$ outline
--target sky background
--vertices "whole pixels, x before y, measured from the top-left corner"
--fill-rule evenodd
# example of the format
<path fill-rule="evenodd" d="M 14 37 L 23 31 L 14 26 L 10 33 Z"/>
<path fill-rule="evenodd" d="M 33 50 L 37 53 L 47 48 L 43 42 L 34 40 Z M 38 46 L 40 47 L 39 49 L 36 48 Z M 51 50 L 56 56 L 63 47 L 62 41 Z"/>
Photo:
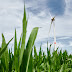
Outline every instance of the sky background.
<path fill-rule="evenodd" d="M 56 36 L 57 38 L 57 48 L 59 45 L 59 49 L 65 50 L 65 49 L 69 52 L 67 53 L 71 53 L 72 55 L 72 0 L 26 0 L 25 2 L 27 15 L 28 21 L 27 33 L 27 37 L 26 41 L 27 41 L 32 29 L 35 27 L 43 27 L 39 29 L 37 37 L 35 44 L 37 48 L 38 52 L 39 50 L 39 48 L 42 43 L 42 47 L 43 51 L 46 51 L 46 46 L 48 45 L 46 45 L 48 38 L 48 33 L 51 21 L 50 12 L 52 16 L 56 16 L 55 21 Z M 2 33 L 3 33 L 6 39 L 6 43 L 7 42 L 14 36 L 15 27 L 17 30 L 17 38 L 19 42 L 19 38 L 21 34 L 22 28 L 22 21 L 23 15 L 24 5 L 24 1 L 22 0 L 0 0 L 0 46 L 2 41 L 1 34 Z M 50 35 L 49 44 L 52 43 L 53 43 L 53 35 L 54 37 L 53 31 L 53 27 L 52 25 Z M 13 46 L 13 40 L 10 44 L 10 46 Z M 55 45 L 52 45 L 52 50 L 54 46 Z"/>

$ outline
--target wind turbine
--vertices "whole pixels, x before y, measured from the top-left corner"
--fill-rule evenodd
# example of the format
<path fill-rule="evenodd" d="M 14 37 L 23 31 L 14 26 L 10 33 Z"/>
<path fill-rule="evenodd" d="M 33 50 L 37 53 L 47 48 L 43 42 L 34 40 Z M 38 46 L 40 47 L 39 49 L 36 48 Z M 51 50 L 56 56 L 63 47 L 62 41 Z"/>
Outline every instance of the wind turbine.
<path fill-rule="evenodd" d="M 49 14 L 51 18 L 51 22 L 49 31 L 48 36 L 49 38 L 49 34 L 51 29 L 52 24 L 53 24 L 54 36 L 54 50 L 56 50 L 56 40 L 55 29 L 55 25 L 54 20 L 55 22 L 55 17 L 56 16 L 52 17 L 49 11 Z"/>

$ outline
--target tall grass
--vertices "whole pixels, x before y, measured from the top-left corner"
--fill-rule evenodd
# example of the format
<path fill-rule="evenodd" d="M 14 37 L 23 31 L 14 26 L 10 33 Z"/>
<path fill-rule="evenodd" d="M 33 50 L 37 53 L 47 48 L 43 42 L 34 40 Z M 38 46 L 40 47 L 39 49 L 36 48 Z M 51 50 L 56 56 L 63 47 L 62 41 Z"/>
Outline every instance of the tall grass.
<path fill-rule="evenodd" d="M 2 36 L 2 45 L 0 49 L 1 49 L 0 52 L 0 63 L 1 61 L 0 66 L 0 72 L 9 72 L 13 71 L 18 72 L 24 72 L 22 71 L 27 72 L 28 72 L 28 68 L 31 54 L 32 50 L 32 48 L 34 44 L 37 34 L 39 28 L 37 27 L 33 28 L 33 29 L 29 37 L 26 47 L 25 46 L 26 41 L 25 43 L 26 39 L 27 25 L 27 21 L 26 16 L 25 5 L 24 8 L 24 13 L 23 22 L 22 35 L 21 35 L 19 43 L 17 45 L 17 41 L 16 28 L 15 30 L 14 45 L 14 56 L 11 51 L 10 53 L 10 49 L 8 54 L 8 48 L 7 47 L 10 42 L 13 38 L 6 44 L 6 43 L 3 33 Z"/>
<path fill-rule="evenodd" d="M 24 5 L 24 9 L 23 24 L 22 33 L 20 39 L 18 43 L 17 44 L 17 39 L 16 28 L 15 31 L 15 35 L 7 44 L 6 42 L 3 33 L 2 36 L 2 44 L 0 50 L 0 72 L 72 72 L 72 55 L 68 55 L 67 52 L 68 51 L 65 51 L 62 53 L 61 49 L 59 53 L 56 51 L 58 50 L 54 51 L 53 52 L 51 56 L 51 52 L 49 48 L 48 47 L 48 43 L 47 46 L 47 54 L 46 56 L 44 52 L 42 52 L 41 47 L 40 45 L 40 50 L 38 55 L 37 53 L 35 45 L 34 48 L 34 57 L 32 54 L 33 50 L 32 48 L 34 44 L 38 31 L 39 28 L 37 27 L 33 28 L 33 29 L 29 37 L 27 44 L 26 44 L 25 40 L 26 41 L 27 24 L 26 14 L 25 7 Z M 10 48 L 8 52 L 8 45 L 13 39 L 14 37 L 14 53 L 13 55 L 11 50 L 10 52 Z M 51 46 L 50 47 L 51 49 Z"/>
<path fill-rule="evenodd" d="M 35 45 L 34 47 L 34 52 L 33 63 L 34 67 L 33 65 L 34 69 L 33 67 L 34 71 L 35 72 L 72 72 L 72 55 L 70 54 L 69 56 L 66 50 L 63 52 L 62 53 L 61 49 L 59 53 L 56 49 L 56 51 L 53 51 L 52 55 L 51 52 L 49 48 L 47 48 L 47 55 L 45 55 L 44 51 L 43 53 L 40 46 L 40 49 L 39 54 L 37 54 Z"/>

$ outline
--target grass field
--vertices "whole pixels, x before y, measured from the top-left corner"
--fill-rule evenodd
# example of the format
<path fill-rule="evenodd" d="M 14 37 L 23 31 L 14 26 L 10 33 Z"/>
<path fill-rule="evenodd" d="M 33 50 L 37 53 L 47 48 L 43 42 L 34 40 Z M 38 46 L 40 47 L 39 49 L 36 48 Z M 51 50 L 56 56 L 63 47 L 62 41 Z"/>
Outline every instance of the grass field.
<path fill-rule="evenodd" d="M 37 36 L 38 30 L 39 28 L 37 27 L 33 28 L 33 29 L 29 37 L 27 44 L 26 43 L 26 38 L 27 26 L 27 22 L 28 22 L 26 18 L 26 12 L 24 7 L 24 15 L 23 20 L 22 33 L 19 41 L 17 44 L 17 40 L 16 29 L 15 30 L 15 36 L 7 43 L 6 43 L 4 35 L 2 33 L 2 44 L 0 50 L 0 72 L 72 72 L 72 55 L 68 55 L 66 49 L 63 53 L 60 49 L 60 52 L 57 52 L 57 50 L 52 52 L 52 55 L 50 50 L 51 46 L 50 47 L 49 49 L 47 46 L 47 54 L 46 56 L 44 52 L 42 52 L 41 47 L 40 45 L 40 49 L 39 54 L 37 54 L 36 47 L 34 45 L 35 40 Z M 14 39 L 14 54 L 11 53 L 13 52 L 9 50 L 8 52 L 8 47 L 9 43 Z M 32 55 L 33 49 L 34 51 L 34 55 Z M 48 46 L 48 43 L 47 44 Z"/>

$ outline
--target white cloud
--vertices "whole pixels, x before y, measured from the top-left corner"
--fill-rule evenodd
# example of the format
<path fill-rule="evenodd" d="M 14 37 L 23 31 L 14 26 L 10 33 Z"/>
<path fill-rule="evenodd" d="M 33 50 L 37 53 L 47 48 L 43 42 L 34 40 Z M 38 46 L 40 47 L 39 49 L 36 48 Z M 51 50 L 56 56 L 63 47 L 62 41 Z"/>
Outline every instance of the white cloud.
<path fill-rule="evenodd" d="M 68 42 L 70 43 L 69 46 L 72 46 L 72 42 Z"/>
<path fill-rule="evenodd" d="M 71 37 L 69 37 L 61 37 L 58 39 L 67 39 Z"/>
<path fill-rule="evenodd" d="M 24 4 L 22 1 L 23 0 L 19 1 L 21 0 L 4 0 L 0 1 L 0 33 L 4 32 L 3 33 L 7 32 L 6 33 L 5 35 L 7 40 L 7 41 L 11 38 L 7 38 L 15 35 L 13 34 L 11 33 L 14 33 L 15 28 L 18 28 L 17 31 L 18 34 L 16 35 L 20 36 L 22 28 L 22 21 L 23 14 Z M 29 13 L 29 18 L 27 30 L 28 31 L 27 34 L 27 40 L 29 36 L 29 35 L 31 32 L 32 28 L 37 27 L 43 27 L 39 29 L 38 35 L 36 40 L 38 41 L 44 38 L 48 38 L 48 33 L 50 25 L 51 18 L 50 17 L 48 12 L 45 11 L 47 11 L 46 9 L 46 5 L 45 7 L 46 0 L 42 0 L 40 4 L 40 0 L 35 1 L 35 0 L 30 1 L 32 0 L 28 1 L 30 2 L 26 2 L 27 15 L 27 17 Z M 57 16 L 56 19 L 55 24 L 56 32 L 56 36 L 71 36 L 72 34 L 72 23 L 71 25 L 72 21 L 72 17 L 71 13 L 72 13 L 69 9 L 71 8 L 71 3 L 70 5 L 71 0 L 67 0 L 69 1 L 66 0 L 66 4 L 65 14 L 62 16 Z M 36 14 L 32 13 L 29 9 L 28 11 L 28 8 L 32 8 L 33 10 L 35 9 L 39 9 L 37 8 L 42 9 L 38 14 Z M 53 37 L 53 26 L 51 29 L 50 36 Z M 59 43 L 58 46 L 59 44 L 62 48 L 63 47 L 62 44 Z M 21 27 L 21 28 L 19 28 L 17 27 Z M 1 39 L 0 41 L 1 43 Z"/>
<path fill-rule="evenodd" d="M 72 2 L 72 0 L 65 0 L 66 4 L 65 16 L 66 15 L 72 16 L 71 14 L 72 12 L 68 9 L 71 9 L 72 4 L 71 6 Z"/>

